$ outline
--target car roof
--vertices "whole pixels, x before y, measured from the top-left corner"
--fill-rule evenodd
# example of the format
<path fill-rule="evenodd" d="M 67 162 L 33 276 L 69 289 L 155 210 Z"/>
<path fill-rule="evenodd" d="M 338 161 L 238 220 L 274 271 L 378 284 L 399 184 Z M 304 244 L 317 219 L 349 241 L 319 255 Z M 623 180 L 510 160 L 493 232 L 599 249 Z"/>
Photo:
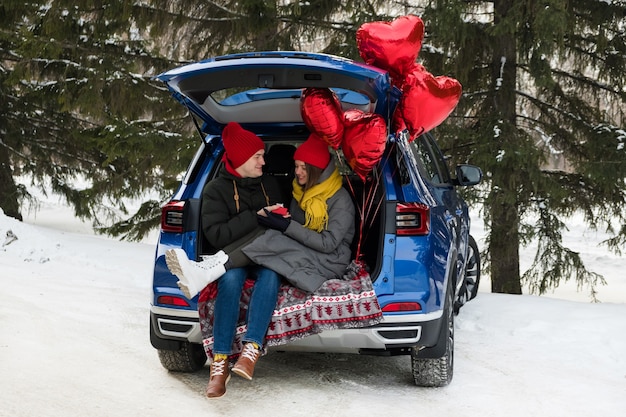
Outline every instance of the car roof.
<path fill-rule="evenodd" d="M 174 97 L 204 122 L 203 131 L 208 134 L 219 135 L 225 123 L 236 121 L 256 132 L 300 128 L 304 125 L 300 108 L 300 96 L 305 88 L 330 88 L 337 95 L 344 111 L 353 108 L 380 114 L 388 121 L 400 95 L 399 90 L 392 86 L 388 72 L 378 68 L 333 55 L 290 51 L 269 51 L 235 54 L 211 58 L 179 67 L 160 74 L 154 78 L 167 84 Z"/>

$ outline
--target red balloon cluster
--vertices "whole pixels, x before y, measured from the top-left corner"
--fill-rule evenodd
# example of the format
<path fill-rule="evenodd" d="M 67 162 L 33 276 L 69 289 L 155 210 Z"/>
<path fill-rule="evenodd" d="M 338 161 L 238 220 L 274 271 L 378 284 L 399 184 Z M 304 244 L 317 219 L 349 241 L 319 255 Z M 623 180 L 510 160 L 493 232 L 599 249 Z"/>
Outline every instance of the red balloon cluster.
<path fill-rule="evenodd" d="M 360 55 L 366 63 L 374 65 L 390 72 L 393 84 L 403 92 L 393 117 L 394 131 L 409 130 L 411 141 L 419 135 L 436 127 L 448 117 L 460 100 L 462 87 L 456 79 L 445 76 L 434 77 L 422 65 L 415 63 L 424 35 L 424 23 L 418 16 L 411 15 L 400 17 L 391 22 L 374 22 L 363 24 L 357 31 L 357 43 Z"/>
<path fill-rule="evenodd" d="M 311 132 L 324 140 L 334 149 L 341 147 L 348 163 L 355 173 L 364 181 L 369 173 L 382 157 L 387 139 L 387 127 L 385 121 L 379 114 L 369 113 L 356 109 L 349 110 L 344 113 L 336 96 L 332 91 L 326 88 L 307 88 L 302 92 L 300 107 L 303 120 Z"/>
<path fill-rule="evenodd" d="M 457 105 L 461 95 L 462 87 L 457 80 L 444 76 L 435 77 L 416 61 L 424 35 L 424 24 L 418 16 L 411 15 L 400 17 L 391 22 L 374 22 L 363 24 L 357 31 L 356 37 L 360 55 L 366 63 L 380 68 L 389 72 L 393 84 L 403 92 L 392 118 L 394 132 L 408 130 L 411 142 L 419 135 L 434 128 L 444 121 Z M 387 127 L 383 118 L 379 115 L 354 109 L 343 112 L 340 101 L 332 90 L 325 88 L 308 88 L 303 91 L 301 98 L 301 115 L 309 130 L 323 139 L 334 149 L 342 148 L 347 161 L 353 170 L 363 181 L 382 157 L 387 139 Z"/>

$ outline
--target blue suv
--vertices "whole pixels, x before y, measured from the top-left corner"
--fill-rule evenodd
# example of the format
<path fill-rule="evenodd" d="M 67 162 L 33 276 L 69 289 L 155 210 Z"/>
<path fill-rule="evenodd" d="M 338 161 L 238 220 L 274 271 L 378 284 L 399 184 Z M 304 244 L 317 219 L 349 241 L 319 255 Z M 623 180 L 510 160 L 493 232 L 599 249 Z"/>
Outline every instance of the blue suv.
<path fill-rule="evenodd" d="M 343 172 L 357 203 L 361 201 L 364 188 L 376 191 L 369 198 L 377 208 L 363 229 L 359 253 L 368 268 L 383 316 L 382 323 L 368 328 L 330 330 L 272 349 L 285 350 L 410 356 L 414 381 L 418 386 L 445 386 L 453 378 L 454 318 L 463 304 L 476 296 L 480 277 L 479 251 L 470 233 L 470 221 L 467 205 L 457 192 L 458 187 L 478 184 L 483 176 L 480 169 L 471 165 L 458 165 L 453 177 L 434 138 L 428 132 L 411 141 L 406 132 L 396 134 L 389 132 L 383 156 L 365 182 L 347 168 Z M 162 209 L 161 228 L 155 256 L 150 314 L 150 340 L 167 370 L 189 372 L 201 369 L 206 362 L 198 319 L 197 298 L 187 300 L 176 285 L 177 279 L 167 268 L 164 255 L 167 249 L 183 248 L 192 260 L 212 251 L 202 234 L 200 223 L 200 199 L 204 184 L 216 176 L 221 164 L 223 149 L 220 133 L 227 122 L 236 121 L 262 138 L 266 145 L 266 171 L 280 180 L 289 196 L 293 171 L 292 152 L 310 133 L 302 117 L 300 105 L 303 91 L 309 88 L 328 88 L 335 93 L 344 111 L 355 109 L 381 115 L 388 125 L 402 93 L 393 86 L 386 71 L 339 57 L 322 54 L 295 52 L 259 52 L 222 56 L 183 66 L 160 74 L 156 78 L 167 85 L 175 98 L 189 109 L 200 134 L 201 143 L 177 191 Z"/>

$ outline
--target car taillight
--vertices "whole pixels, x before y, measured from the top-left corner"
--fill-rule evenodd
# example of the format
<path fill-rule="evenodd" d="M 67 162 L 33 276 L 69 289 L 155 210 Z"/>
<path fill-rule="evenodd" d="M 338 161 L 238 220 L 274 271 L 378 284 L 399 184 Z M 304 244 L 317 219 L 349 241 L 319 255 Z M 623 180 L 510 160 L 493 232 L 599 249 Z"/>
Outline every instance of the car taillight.
<path fill-rule="evenodd" d="M 161 219 L 161 228 L 164 232 L 183 233 L 183 218 L 185 203 L 184 201 L 170 201 L 162 208 Z"/>
<path fill-rule="evenodd" d="M 420 203 L 396 203 L 396 235 L 425 235 L 429 233 L 430 225 L 429 207 L 427 205 Z"/>
<path fill-rule="evenodd" d="M 157 303 L 163 305 L 169 305 L 181 307 L 187 307 L 191 306 L 189 304 L 184 298 L 176 296 L 167 295 L 165 296 L 159 296 L 157 299 Z"/>
<path fill-rule="evenodd" d="M 385 306 L 382 310 L 384 312 L 400 312 L 417 311 L 421 311 L 421 307 L 419 303 L 415 302 L 398 302 L 396 303 L 392 303 Z"/>

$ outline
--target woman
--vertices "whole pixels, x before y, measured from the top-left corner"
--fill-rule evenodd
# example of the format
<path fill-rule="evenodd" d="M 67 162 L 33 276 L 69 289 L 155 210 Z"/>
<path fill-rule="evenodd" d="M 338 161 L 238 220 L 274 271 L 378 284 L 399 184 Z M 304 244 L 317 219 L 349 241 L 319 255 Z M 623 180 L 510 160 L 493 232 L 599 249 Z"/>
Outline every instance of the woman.
<path fill-rule="evenodd" d="M 351 259 L 351 245 L 355 232 L 355 208 L 351 197 L 347 190 L 342 187 L 342 179 L 329 152 L 327 144 L 316 136 L 312 135 L 294 152 L 295 168 L 295 177 L 293 183 L 293 197 L 289 209 L 291 217 L 287 218 L 268 211 L 266 218 L 259 217 L 259 222 L 273 229 L 258 237 L 251 243 L 241 249 L 253 262 L 273 270 L 287 279 L 292 285 L 309 292 L 315 292 L 326 280 L 342 277 Z"/>

